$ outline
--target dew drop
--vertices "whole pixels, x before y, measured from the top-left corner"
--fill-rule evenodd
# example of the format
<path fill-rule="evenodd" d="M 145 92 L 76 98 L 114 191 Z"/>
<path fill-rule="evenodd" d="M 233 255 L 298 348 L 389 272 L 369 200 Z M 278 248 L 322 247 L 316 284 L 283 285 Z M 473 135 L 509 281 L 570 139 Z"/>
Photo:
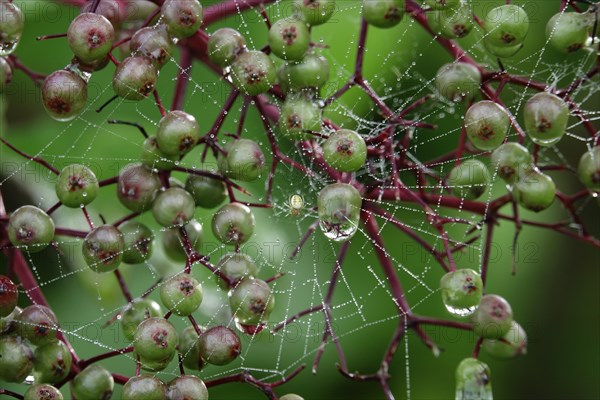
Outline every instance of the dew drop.
<path fill-rule="evenodd" d="M 465 317 L 471 315 L 477 308 L 477 306 L 468 307 L 464 308 L 459 308 L 451 306 L 445 303 L 444 304 L 444 305 L 448 311 L 450 313 L 456 316 L 461 317 Z"/>

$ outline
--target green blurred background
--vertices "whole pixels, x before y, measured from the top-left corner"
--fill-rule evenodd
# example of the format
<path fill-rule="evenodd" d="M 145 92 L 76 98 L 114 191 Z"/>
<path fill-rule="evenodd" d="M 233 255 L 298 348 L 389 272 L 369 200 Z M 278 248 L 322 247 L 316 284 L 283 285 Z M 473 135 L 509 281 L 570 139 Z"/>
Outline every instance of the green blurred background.
<path fill-rule="evenodd" d="M 481 358 L 491 366 L 494 394 L 497 399 L 600 399 L 599 252 L 590 246 L 551 232 L 525 226 L 517 247 L 517 276 L 510 276 L 514 226 L 503 222 L 496 230 L 487 291 L 500 294 L 511 302 L 517 319 L 529 334 L 528 355 L 508 362 L 490 359 L 483 351 Z M 0 134 L 23 151 L 42 156 L 59 168 L 73 162 L 88 163 L 101 179 L 115 175 L 122 166 L 137 159 L 142 139 L 134 128 L 109 125 L 105 121 L 113 118 L 140 122 L 151 132 L 160 117 L 152 101 L 136 103 L 116 101 L 99 114 L 93 111 L 112 95 L 110 85 L 113 67 L 94 73 L 89 85 L 89 108 L 79 119 L 68 123 L 56 123 L 45 115 L 36 86 L 18 71 L 12 86 L 1 100 Z M 274 285 L 277 307 L 271 319 L 274 323 L 302 309 L 322 301 L 338 245 L 328 243 L 319 232 L 294 263 L 287 259 L 291 246 L 315 217 L 308 211 L 298 219 L 286 214 L 286 201 L 291 193 L 301 192 L 309 208 L 314 204 L 316 193 L 325 183 L 282 169 L 276 179 L 275 211 L 257 210 L 257 235 L 244 250 L 260 259 L 262 279 L 281 271 L 288 274 Z M 102 324 L 124 304 L 113 277 L 90 273 L 81 259 L 78 241 L 60 237 L 62 256 L 51 249 L 29 256 L 47 297 L 81 357 L 85 358 L 110 349 L 128 346 L 116 324 L 102 329 Z M 350 369 L 366 373 L 375 372 L 397 323 L 393 303 L 369 242 L 359 233 L 353 240 L 334 299 L 334 325 L 345 349 Z M 227 367 L 208 367 L 199 375 L 208 380 L 243 368 L 256 369 L 256 376 L 279 378 L 303 362 L 310 366 L 277 393 L 297 392 L 307 399 L 382 398 L 381 389 L 374 383 L 358 383 L 342 378 L 334 366 L 337 360 L 332 346 L 328 346 L 316 376 L 309 370 L 323 331 L 322 315 L 315 314 L 290 327 L 285 336 L 258 335 L 252 340 L 245 336 L 243 359 Z M 398 27 L 389 30 L 369 29 L 364 74 L 378 92 L 386 95 L 389 104 L 398 107 L 429 92 L 437 68 L 452 59 L 418 26 L 407 17 Z M 397 398 L 432 399 L 454 398 L 454 367 L 473 350 L 475 339 L 469 334 L 448 329 L 430 329 L 431 336 L 445 350 L 438 359 L 409 331 L 406 348 L 403 341 L 391 366 L 391 388 Z M 545 45 L 544 23 L 559 9 L 560 0 L 513 1 L 528 10 L 532 28 L 520 55 L 503 63 L 510 73 L 535 76 L 563 87 L 594 60 L 589 54 L 561 55 Z M 31 69 L 45 73 L 64 67 L 71 58 L 65 39 L 35 41 L 36 36 L 64 32 L 77 10 L 45 1 L 18 1 L 26 15 L 26 32 L 15 54 Z M 443 271 L 407 237 L 386 226 L 383 236 L 416 313 L 448 318 L 436 290 Z M 360 12 L 359 1 L 338 1 L 338 9 L 330 23 L 313 30 L 313 40 L 330 46 L 322 51 L 332 66 L 331 84 L 324 92 L 330 94 L 352 74 Z M 36 164 L 27 163 L 4 147 L 0 148 L 2 191 L 10 211 L 27 202 L 47 207 L 55 202 L 52 177 Z M 463 107 L 436 103 L 417 116 L 439 125 L 439 131 L 416 131 L 411 153 L 423 162 L 449 150 L 457 141 Z M 208 130 L 229 90 L 211 71 L 195 63 L 184 110 L 195 115 L 204 130 Z M 358 118 L 381 121 L 366 97 L 353 89 L 333 106 L 328 115 L 343 126 L 360 128 L 363 134 L 377 127 Z M 157 277 L 182 268 L 164 258 L 159 242 L 150 264 L 121 267 L 134 294 L 141 294 Z M 207 296 L 195 318 L 205 325 L 228 322 L 226 294 L 218 290 L 212 277 L 199 266 L 193 272 L 203 282 Z M 252 10 L 210 27 L 231 26 L 245 34 L 251 47 L 261 48 L 266 42 L 266 27 Z M 583 132 L 576 126 L 559 145 L 560 153 L 546 150 L 540 158 L 549 164 L 559 159 L 573 167 L 585 149 Z M 96 222 L 100 213 L 110 222 L 127 212 L 115 199 L 114 187 L 107 187 L 89 209 Z M 245 385 L 232 384 L 211 389 L 212 399 L 262 398 L 261 393 Z M 404 222 L 421 230 L 428 241 L 434 237 L 419 209 L 404 205 L 392 211 Z M 162 70 L 158 90 L 165 105 L 170 104 L 177 65 L 172 61 Z M 225 250 L 217 245 L 208 228 L 213 211 L 198 209 L 195 217 L 205 224 L 205 248 L 215 261 Z M 56 213 L 57 225 L 85 229 L 85 221 L 78 210 L 60 210 Z M 257 114 L 251 110 L 244 134 L 259 141 L 266 153 L 268 147 Z M 480 31 L 459 42 L 483 62 L 495 64 L 479 44 Z M 478 241 L 457 259 L 459 266 L 478 269 L 481 253 Z M 135 371 L 132 359 L 124 356 L 101 363 L 112 370 L 129 376 Z M 563 193 L 574 193 L 581 186 L 568 172 L 551 173 Z M 588 87 L 577 99 L 586 111 L 598 112 L 598 94 Z M 599 228 L 598 203 L 592 202 L 580 211 L 597 236 Z M 540 215 L 522 214 L 526 217 L 551 222 L 566 218 L 558 204 Z M 502 98 L 519 117 L 521 87 Z M 266 9 L 273 20 L 291 12 L 288 0 Z M 240 101 L 225 124 L 224 131 L 235 131 Z M 158 375 L 167 382 L 178 372 L 175 363 Z M 499 1 L 472 1 L 478 14 Z M 263 182 L 247 186 L 258 202 L 263 191 Z M 464 239 L 465 226 L 449 229 L 453 238 Z M 186 165 L 198 167 L 199 152 L 186 156 Z M 507 190 L 500 183 L 494 187 L 493 196 L 502 195 Z M 160 234 L 150 216 L 140 217 Z M 172 318 L 178 327 L 186 325 L 184 319 Z M 452 213 L 478 222 L 477 216 Z M 1 258 L 0 271 L 5 271 L 7 259 Z M 281 147 L 293 153 L 294 148 L 283 142 Z M 9 385 L 12 390 L 23 391 L 23 386 Z"/>

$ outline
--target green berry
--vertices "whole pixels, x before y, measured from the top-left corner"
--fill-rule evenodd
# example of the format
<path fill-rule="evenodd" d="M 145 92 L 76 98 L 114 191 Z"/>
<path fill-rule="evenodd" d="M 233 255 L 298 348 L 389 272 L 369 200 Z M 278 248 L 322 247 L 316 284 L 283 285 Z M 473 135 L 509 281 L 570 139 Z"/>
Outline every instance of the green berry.
<path fill-rule="evenodd" d="M 492 168 L 496 171 L 497 175 L 508 183 L 514 183 L 518 178 L 520 176 L 530 171 L 533 167 L 533 160 L 531 155 L 527 149 L 518 143 L 512 142 L 508 142 L 499 146 L 491 155 L 491 160 Z"/>
<path fill-rule="evenodd" d="M 327 238 L 336 241 L 347 241 L 357 232 L 362 202 L 362 198 L 358 190 L 351 185 L 343 183 L 335 183 L 324 187 L 319 193 L 317 202 L 318 210 L 319 224 L 321 229 Z"/>
<path fill-rule="evenodd" d="M 486 165 L 481 161 L 473 159 L 469 159 L 454 167 L 451 171 L 448 178 L 448 182 L 455 196 L 465 199 L 471 200 L 479 198 L 486 192 L 488 187 L 490 184 L 490 176 Z"/>
<path fill-rule="evenodd" d="M 435 10 L 444 9 L 453 9 L 461 5 L 461 0 L 425 0 L 425 4 L 429 6 L 431 8 Z"/>
<path fill-rule="evenodd" d="M 281 400 L 304 400 L 304 398 L 296 394 L 287 394 L 280 397 L 278 398 Z"/>
<path fill-rule="evenodd" d="M 529 210 L 537 212 L 544 210 L 552 205 L 556 194 L 556 187 L 554 182 L 551 177 L 535 170 L 531 170 L 520 178 L 515 184 L 513 190 L 514 197 L 518 204 Z"/>
<path fill-rule="evenodd" d="M 215 365 L 225 365 L 230 363 L 236 359 L 241 353 L 241 342 L 237 334 L 229 328 L 222 326 L 217 326 L 207 330 L 200 335 L 199 347 L 200 355 L 205 362 Z"/>
<path fill-rule="evenodd" d="M 181 316 L 186 316 L 190 315 L 197 310 L 201 303 L 203 296 L 203 292 L 201 284 L 194 278 L 190 275 L 184 273 L 171 277 L 160 286 L 160 297 L 163 304 L 169 311 Z"/>
<path fill-rule="evenodd" d="M 470 318 L 473 325 L 473 330 L 477 335 L 487 339 L 498 339 L 504 336 L 511 328 L 513 320 L 513 313 L 510 304 L 503 298 L 497 295 L 486 295 L 481 298 L 480 304 Z"/>
<path fill-rule="evenodd" d="M 88 400 L 109 399 L 112 397 L 114 386 L 114 380 L 110 372 L 104 368 L 96 364 L 94 364 L 87 367 L 76 375 L 73 380 L 71 388 L 73 396 L 78 400 Z"/>
<path fill-rule="evenodd" d="M 215 237 L 224 244 L 234 244 L 238 245 L 247 242 L 254 232 L 255 224 L 255 217 L 249 207 L 239 203 L 230 203 L 223 206 L 214 214 L 212 222 L 212 230 Z"/>
<path fill-rule="evenodd" d="M 186 400 L 190 399 L 199 400 L 208 400 L 209 396 L 207 387 L 202 380 L 195 376 L 191 375 L 182 375 L 172 380 L 167 387 L 167 400 Z"/>
<path fill-rule="evenodd" d="M 553 47 L 564 53 L 572 53 L 584 47 L 589 37 L 589 33 L 590 29 L 593 25 L 593 16 L 575 12 L 561 12 L 554 15 L 548 22 L 546 26 L 546 36 Z"/>
<path fill-rule="evenodd" d="M 135 376 L 130 378 L 123 387 L 121 400 L 167 400 L 165 385 L 156 377 L 145 375 Z"/>
<path fill-rule="evenodd" d="M 80 164 L 72 164 L 62 169 L 59 175 L 55 186 L 56 194 L 62 204 L 68 207 L 77 208 L 90 203 L 97 197 L 99 190 L 99 184 L 95 175 L 92 170 L 85 166 Z"/>
<path fill-rule="evenodd" d="M 500 339 L 485 339 L 482 344 L 482 346 L 488 354 L 495 358 L 506 359 L 526 354 L 527 348 L 527 336 L 525 330 L 515 321 L 513 321 L 510 330 Z"/>
<path fill-rule="evenodd" d="M 152 136 L 145 139 L 142 145 L 141 163 L 145 166 L 151 169 L 166 170 L 170 170 L 175 167 L 179 160 L 179 154 L 167 155 L 159 149 L 156 136 Z"/>
<path fill-rule="evenodd" d="M 119 174 L 117 184 L 117 196 L 123 205 L 132 211 L 137 212 L 147 211 L 151 207 L 161 185 L 158 175 L 151 170 L 139 163 L 129 164 L 122 169 Z"/>
<path fill-rule="evenodd" d="M 154 202 L 152 208 L 153 215 L 156 221 L 163 226 L 168 227 L 179 225 L 183 225 L 193 218 L 195 209 L 195 204 L 192 196 L 186 191 L 179 187 L 171 187 L 159 193 Z"/>
<path fill-rule="evenodd" d="M 114 28 L 108 19 L 101 15 L 96 13 L 82 13 L 76 17 L 71 23 L 67 32 L 67 37 L 70 49 L 79 60 L 88 63 L 92 63 L 104 59 L 111 49 L 115 36 Z"/>
<path fill-rule="evenodd" d="M 17 320 L 17 331 L 18 335 L 35 345 L 41 345 L 57 341 L 57 334 L 58 326 L 57 319 L 53 311 L 47 307 L 40 305 L 31 305 L 23 309 Z"/>
<path fill-rule="evenodd" d="M 63 396 L 59 390 L 55 387 L 48 384 L 36 384 L 31 386 L 30 386 L 24 394 L 24 400 L 63 400 Z"/>
<path fill-rule="evenodd" d="M 294 12 L 298 15 L 310 26 L 315 26 L 323 24 L 329 20 L 333 14 L 336 7 L 335 0 L 294 0 Z"/>
<path fill-rule="evenodd" d="M 113 89 L 116 95 L 128 100 L 138 101 L 144 99 L 154 91 L 158 77 L 158 72 L 151 59 L 143 56 L 131 56 L 123 60 L 117 67 L 113 76 L 112 83 Z"/>
<path fill-rule="evenodd" d="M 486 15 L 484 19 L 484 28 L 486 32 L 485 40 L 494 46 L 507 47 L 514 46 L 523 43 L 527 35 L 529 28 L 529 18 L 525 10 L 520 6 L 513 4 L 509 4 L 492 8 Z"/>
<path fill-rule="evenodd" d="M 140 264 L 147 260 L 151 257 L 153 250 L 154 235 L 151 229 L 139 222 L 135 221 L 125 221 L 119 228 L 124 240 L 123 262 L 130 264 Z"/>
<path fill-rule="evenodd" d="M 134 350 L 141 357 L 147 360 L 154 361 L 159 361 L 173 356 L 176 350 L 178 339 L 177 333 L 173 325 L 167 320 L 163 318 L 151 317 L 141 322 L 138 326 L 135 333 L 133 344 Z"/>
<path fill-rule="evenodd" d="M 55 226 L 53 220 L 42 210 L 33 206 L 27 205 L 19 208 L 12 213 L 9 219 L 8 228 L 8 234 L 11 242 L 14 246 L 21 247 L 30 252 L 38 252 L 44 249 L 54 238 Z"/>
<path fill-rule="evenodd" d="M 145 27 L 138 30 L 132 37 L 130 43 L 130 48 L 132 52 L 152 59 L 159 68 L 165 65 L 172 56 L 174 51 L 174 44 L 164 24 L 160 24 L 150 27 Z"/>
<path fill-rule="evenodd" d="M 443 303 L 448 311 L 452 314 L 457 316 L 462 317 L 472 314 L 479 304 L 482 297 L 483 287 L 483 283 L 479 274 L 471 269 L 460 269 L 458 270 L 449 272 L 442 277 L 440 283 L 440 289 Z"/>
<path fill-rule="evenodd" d="M 220 260 L 218 261 L 216 266 L 219 271 L 233 282 L 237 282 L 242 279 L 248 277 L 255 277 L 258 273 L 258 268 L 252 258 L 245 254 L 237 252 L 229 252 L 222 256 Z M 217 276 L 218 284 L 223 290 L 227 290 L 228 286 L 226 282 Z"/>
<path fill-rule="evenodd" d="M 163 359 L 157 360 L 148 360 L 142 357 L 140 359 L 141 369 L 146 371 L 153 372 L 157 372 L 165 370 L 169 365 L 174 357 L 174 353 Z"/>
<path fill-rule="evenodd" d="M 13 331 L 16 326 L 18 318 L 22 312 L 21 308 L 17 306 L 10 314 L 4 317 L 0 317 L 0 335 L 10 333 Z"/>
<path fill-rule="evenodd" d="M 317 55 L 313 53 L 307 53 L 302 61 L 294 62 L 287 62 L 281 66 L 277 73 L 277 78 L 282 90 L 287 93 L 306 88 L 320 89 L 328 81 L 330 72 L 329 64 L 326 58 Z"/>
<path fill-rule="evenodd" d="M 527 133 L 533 142 L 541 146 L 551 146 L 557 143 L 566 132 L 569 115 L 569 108 L 565 101 L 553 94 L 545 92 L 540 92 L 531 97 L 526 103 L 524 109 L 524 120 Z"/>
<path fill-rule="evenodd" d="M 491 383 L 491 375 L 489 367 L 484 363 L 474 358 L 465 358 L 458 366 L 456 370 L 456 391 L 455 400 L 492 400 L 493 398 Z"/>
<path fill-rule="evenodd" d="M 486 49 L 489 53 L 496 57 L 501 58 L 509 58 L 513 56 L 524 47 L 523 43 L 512 46 L 496 46 L 490 43 L 484 38 L 483 42 Z"/>
<path fill-rule="evenodd" d="M 3 93 L 11 82 L 13 77 L 13 73 L 11 65 L 5 57 L 0 57 L 0 94 Z"/>
<path fill-rule="evenodd" d="M 282 59 L 287 60 L 302 60 L 309 47 L 310 39 L 309 30 L 305 22 L 293 17 L 278 20 L 270 27 L 268 38 L 268 43 L 273 54 Z"/>
<path fill-rule="evenodd" d="M 329 136 L 322 146 L 324 160 L 336 170 L 343 172 L 352 172 L 357 171 L 365 165 L 367 154 L 367 147 L 365 142 L 361 135 L 352 130 L 344 129 L 340 129 Z"/>
<path fill-rule="evenodd" d="M 579 162 L 578 169 L 579 178 L 584 185 L 589 189 L 595 191 L 600 191 L 600 147 L 595 147 L 583 154 Z"/>
<path fill-rule="evenodd" d="M 179 337 L 178 351 L 183 357 L 183 363 L 185 367 L 194 370 L 200 370 L 204 367 L 204 362 L 199 352 L 199 336 L 194 327 L 189 325 L 180 332 Z"/>
<path fill-rule="evenodd" d="M 24 17 L 20 8 L 14 3 L 6 1 L 0 1 L 0 56 L 6 56 L 10 54 L 15 50 L 17 45 L 21 38 L 24 27 Z"/>
<path fill-rule="evenodd" d="M 261 149 L 256 142 L 248 139 L 237 139 L 226 146 L 227 155 L 224 161 L 223 159 L 224 155 L 220 154 L 219 167 L 220 171 L 226 176 L 232 179 L 244 181 L 253 181 L 261 177 L 265 162 L 265 157 Z"/>
<path fill-rule="evenodd" d="M 225 27 L 217 30 L 209 36 L 207 47 L 208 45 L 207 53 L 210 61 L 218 66 L 223 68 L 230 65 L 238 54 L 239 54 L 245 49 L 246 41 L 244 37 L 237 31 L 233 29 Z"/>
<path fill-rule="evenodd" d="M 503 143 L 510 128 L 510 117 L 506 109 L 494 102 L 485 100 L 473 104 L 467 111 L 464 120 L 464 124 L 469 140 L 477 149 L 487 151 L 495 149 Z"/>
<path fill-rule="evenodd" d="M 184 155 L 193 148 L 200 137 L 200 129 L 197 121 L 193 116 L 185 112 L 176 110 L 177 111 L 171 111 L 159 121 L 156 137 L 158 145 L 161 151 L 168 155 Z"/>
<path fill-rule="evenodd" d="M 362 10 L 363 16 L 367 23 L 376 27 L 383 28 L 389 28 L 399 24 L 404 14 L 405 8 L 405 4 L 404 0 L 362 0 Z"/>
<path fill-rule="evenodd" d="M 169 34 L 177 38 L 185 38 L 193 35 L 199 28 L 202 22 L 203 13 L 202 12 L 202 5 L 196 0 L 166 0 L 163 4 L 161 10 L 163 22 L 167 27 Z"/>
<path fill-rule="evenodd" d="M 270 57 L 261 51 L 251 50 L 242 53 L 237 56 L 231 65 L 231 77 L 236 88 L 250 96 L 255 96 L 268 91 L 272 87 L 276 80 L 276 72 L 275 67 Z"/>
<path fill-rule="evenodd" d="M 0 275 L 0 317 L 6 317 L 12 313 L 15 309 L 17 305 L 18 299 L 18 287 L 13 283 L 11 279 L 4 275 Z"/>
<path fill-rule="evenodd" d="M 120 323 L 125 337 L 128 341 L 132 341 L 134 338 L 136 329 L 140 323 L 146 319 L 154 317 L 159 317 L 163 315 L 163 312 L 159 304 L 153 300 L 146 298 L 139 298 L 135 299 L 125 307 L 121 315 Z"/>
<path fill-rule="evenodd" d="M 165 253 L 171 260 L 183 262 L 187 259 L 183 238 L 181 237 L 180 228 L 172 228 L 165 230 L 162 234 L 162 242 Z M 191 219 L 184 227 L 189 241 L 194 251 L 201 252 L 203 241 L 203 228 L 201 223 L 194 219 Z"/>
<path fill-rule="evenodd" d="M 42 345 L 37 347 L 34 353 L 34 369 L 33 374 L 36 382 L 41 383 L 57 383 L 65 379 L 70 371 L 72 362 L 72 357 L 66 345 L 60 341 L 55 342 Z"/>
<path fill-rule="evenodd" d="M 320 132 L 322 123 L 322 110 L 316 102 L 301 95 L 297 96 L 289 96 L 282 105 L 278 123 L 279 128 L 282 134 L 293 140 L 300 140 L 307 139 L 312 137 L 309 132 Z"/>
<path fill-rule="evenodd" d="M 22 383 L 26 377 L 30 374 L 33 367 L 33 353 L 30 347 L 19 336 L 0 336 L 0 381 L 18 383 Z"/>
<path fill-rule="evenodd" d="M 438 91 L 442 96 L 454 102 L 458 102 L 467 99 L 472 98 L 478 91 L 481 84 L 481 74 L 477 67 L 470 64 L 460 62 L 445 64 L 438 71 L 435 80 L 435 84 Z"/>
<path fill-rule="evenodd" d="M 125 244 L 123 234 L 115 227 L 111 225 L 102 225 L 90 231 L 84 240 L 82 247 L 82 253 L 86 262 L 91 269 L 98 273 L 103 273 L 115 271 L 122 261 Z"/>
<path fill-rule="evenodd" d="M 60 70 L 52 73 L 46 77 L 42 84 L 41 89 L 43 104 L 49 116 L 58 121 L 68 121 L 73 119 L 81 113 L 86 104 L 88 96 L 88 87 L 86 82 L 79 75 L 72 71 L 68 70 Z"/>
<path fill-rule="evenodd" d="M 196 206 L 209 209 L 213 208 L 221 204 L 227 198 L 227 192 L 225 184 L 221 179 L 191 174 L 189 174 L 185 184 L 185 189 L 191 194 L 194 199 Z"/>
<path fill-rule="evenodd" d="M 453 39 L 462 38 L 467 36 L 473 28 L 473 20 L 471 8 L 465 4 L 458 7 L 433 11 L 427 13 L 427 18 L 432 31 L 441 35 L 446 38 Z"/>
<path fill-rule="evenodd" d="M 229 301 L 231 310 L 237 321 L 245 325 L 257 325 L 268 319 L 274 307 L 274 296 L 270 288 L 266 282 L 252 277 L 250 277 L 239 282 L 232 290 L 229 295 Z"/>

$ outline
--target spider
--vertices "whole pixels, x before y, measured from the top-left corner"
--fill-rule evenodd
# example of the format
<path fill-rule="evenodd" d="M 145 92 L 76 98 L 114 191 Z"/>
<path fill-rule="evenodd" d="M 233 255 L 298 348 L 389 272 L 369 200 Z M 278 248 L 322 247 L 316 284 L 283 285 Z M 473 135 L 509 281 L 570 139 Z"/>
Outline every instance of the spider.
<path fill-rule="evenodd" d="M 288 205 L 290 212 L 291 216 L 297 216 L 301 213 L 300 212 L 304 207 L 304 200 L 301 195 L 297 194 L 292 194 L 294 195 L 291 195 L 288 201 Z"/>

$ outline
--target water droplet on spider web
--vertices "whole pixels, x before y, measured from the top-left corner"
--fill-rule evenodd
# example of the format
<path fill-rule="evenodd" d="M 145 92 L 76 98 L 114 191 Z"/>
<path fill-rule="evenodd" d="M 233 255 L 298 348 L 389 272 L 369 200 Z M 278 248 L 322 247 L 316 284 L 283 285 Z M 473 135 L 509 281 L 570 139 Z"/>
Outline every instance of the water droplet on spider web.
<path fill-rule="evenodd" d="M 333 224 L 326 221 L 320 220 L 319 222 L 319 226 L 322 231 L 327 238 L 336 242 L 343 242 L 349 240 L 356 232 L 358 228 L 357 224 L 353 223 L 354 222 L 348 220 L 345 222 L 338 224 Z"/>
<path fill-rule="evenodd" d="M 26 377 L 23 383 L 29 385 L 33 384 L 35 379 L 33 375 L 30 375 Z"/>

